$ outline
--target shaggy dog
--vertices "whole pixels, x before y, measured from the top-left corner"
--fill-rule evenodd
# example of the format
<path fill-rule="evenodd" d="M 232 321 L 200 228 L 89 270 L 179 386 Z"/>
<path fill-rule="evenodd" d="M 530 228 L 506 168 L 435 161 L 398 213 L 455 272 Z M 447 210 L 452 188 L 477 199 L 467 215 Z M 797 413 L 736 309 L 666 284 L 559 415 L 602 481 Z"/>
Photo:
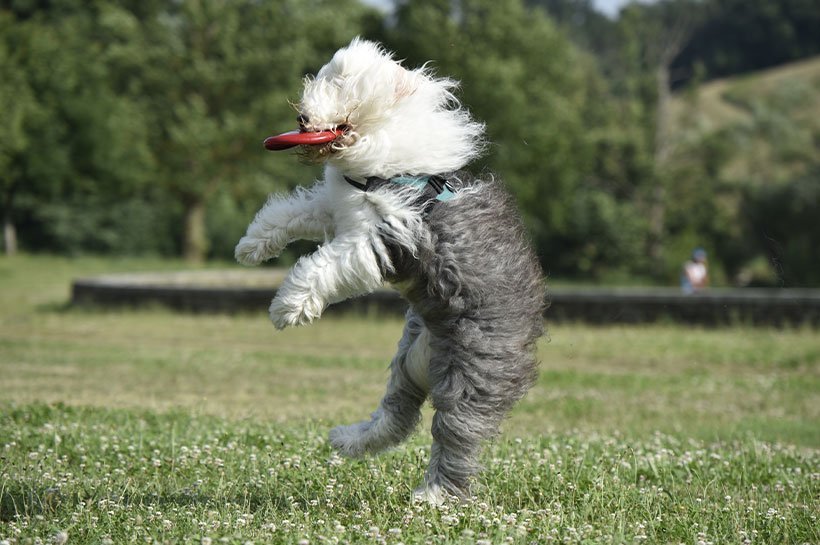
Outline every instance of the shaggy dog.
<path fill-rule="evenodd" d="M 357 456 L 377 452 L 404 441 L 419 423 L 421 406 L 429 396 L 435 411 L 432 424 L 433 445 L 427 475 L 413 496 L 437 504 L 449 495 L 468 496 L 471 477 L 479 470 L 478 458 L 482 442 L 495 435 L 506 413 L 536 379 L 535 343 L 543 331 L 544 291 L 541 271 L 510 195 L 492 176 L 476 178 L 459 170 L 483 150 L 483 125 L 472 120 L 452 94 L 457 82 L 433 76 L 428 68 L 406 70 L 377 44 L 355 38 L 313 77 L 306 80 L 298 115 L 299 130 L 270 138 L 264 143 L 269 150 L 298 146 L 306 158 L 325 162 L 324 180 L 286 196 L 273 196 L 257 215 L 236 247 L 236 259 L 251 266 L 276 256 L 290 242 L 300 238 L 324 242 L 315 252 L 300 259 L 283 282 L 270 306 L 270 316 L 277 329 L 309 323 L 318 318 L 327 305 L 371 292 L 388 280 L 410 304 L 403 335 L 392 363 L 385 396 L 369 420 L 331 430 L 330 444 L 345 456 Z"/>

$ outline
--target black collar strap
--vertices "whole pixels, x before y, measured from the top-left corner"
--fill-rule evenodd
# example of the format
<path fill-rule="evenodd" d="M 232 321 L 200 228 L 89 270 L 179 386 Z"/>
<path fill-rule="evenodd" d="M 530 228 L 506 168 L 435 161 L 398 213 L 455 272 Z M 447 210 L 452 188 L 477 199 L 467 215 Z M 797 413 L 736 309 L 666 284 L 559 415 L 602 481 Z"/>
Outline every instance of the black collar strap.
<path fill-rule="evenodd" d="M 444 176 L 436 175 L 426 175 L 424 176 L 399 176 L 388 179 L 372 176 L 367 178 L 364 184 L 344 175 L 344 178 L 349 184 L 358 189 L 366 192 L 387 183 L 393 183 L 401 185 L 409 185 L 421 188 L 430 192 L 435 200 L 443 202 L 449 200 L 455 196 L 452 188 L 448 181 Z"/>
<path fill-rule="evenodd" d="M 344 178 L 349 184 L 358 189 L 362 191 L 367 192 L 372 186 L 371 180 L 374 180 L 374 177 L 367 178 L 366 183 L 361 183 L 345 175 Z"/>

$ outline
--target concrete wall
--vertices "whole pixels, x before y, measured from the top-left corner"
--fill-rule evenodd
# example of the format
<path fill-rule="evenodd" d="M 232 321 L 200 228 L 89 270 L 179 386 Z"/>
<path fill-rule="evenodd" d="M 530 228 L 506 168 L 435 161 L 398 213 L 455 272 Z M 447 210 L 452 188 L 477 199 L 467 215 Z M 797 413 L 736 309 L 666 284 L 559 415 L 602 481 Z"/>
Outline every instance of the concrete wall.
<path fill-rule="evenodd" d="M 684 295 L 676 289 L 648 288 L 555 288 L 548 291 L 547 298 L 550 304 L 545 317 L 550 321 L 580 321 L 599 324 L 652 322 L 662 320 L 686 323 L 712 325 L 742 323 L 761 325 L 803 325 L 820 326 L 820 290 L 711 289 L 694 295 Z M 129 307 L 160 305 L 188 312 L 254 312 L 265 313 L 275 292 L 275 286 L 232 286 L 233 277 L 224 283 L 212 282 L 208 285 L 187 285 L 181 278 L 159 275 L 124 275 L 75 280 L 72 286 L 72 305 Z M 366 296 L 333 305 L 326 312 L 345 312 L 402 315 L 408 306 L 395 292 L 385 289 Z"/>

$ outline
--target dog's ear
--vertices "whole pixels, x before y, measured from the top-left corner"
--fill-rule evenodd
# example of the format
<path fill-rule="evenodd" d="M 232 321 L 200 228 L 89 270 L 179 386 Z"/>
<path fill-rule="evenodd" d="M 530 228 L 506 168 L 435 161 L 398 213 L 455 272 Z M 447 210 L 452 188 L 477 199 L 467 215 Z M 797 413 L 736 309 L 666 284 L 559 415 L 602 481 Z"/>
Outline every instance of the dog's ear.
<path fill-rule="evenodd" d="M 396 63 L 396 72 L 394 93 L 394 97 L 397 102 L 404 98 L 413 94 L 416 90 L 418 85 L 416 75 L 412 72 L 405 69 Z"/>

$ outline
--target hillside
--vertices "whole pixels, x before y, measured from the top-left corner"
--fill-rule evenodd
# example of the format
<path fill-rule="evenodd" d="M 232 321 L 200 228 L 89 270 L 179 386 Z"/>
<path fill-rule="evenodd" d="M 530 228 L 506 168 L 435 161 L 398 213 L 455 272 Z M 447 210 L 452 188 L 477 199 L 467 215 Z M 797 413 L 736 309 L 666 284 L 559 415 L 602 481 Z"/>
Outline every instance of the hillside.
<path fill-rule="evenodd" d="M 670 108 L 677 141 L 684 142 L 710 135 L 720 135 L 730 140 L 732 158 L 727 163 L 722 173 L 730 179 L 739 180 L 761 177 L 778 178 L 800 172 L 816 152 L 815 140 L 820 133 L 820 56 L 746 75 L 718 80 L 677 93 Z"/>
<path fill-rule="evenodd" d="M 678 93 L 672 103 L 672 112 L 675 119 L 679 122 L 694 111 L 713 128 L 717 128 L 749 119 L 749 112 L 745 105 L 738 102 L 738 98 L 751 99 L 755 97 L 766 99 L 772 97 L 787 88 L 807 89 L 812 91 L 814 106 L 820 106 L 820 55 L 807 60 L 796 62 L 749 74 L 716 80 L 702 85 L 694 92 L 690 89 Z"/>

